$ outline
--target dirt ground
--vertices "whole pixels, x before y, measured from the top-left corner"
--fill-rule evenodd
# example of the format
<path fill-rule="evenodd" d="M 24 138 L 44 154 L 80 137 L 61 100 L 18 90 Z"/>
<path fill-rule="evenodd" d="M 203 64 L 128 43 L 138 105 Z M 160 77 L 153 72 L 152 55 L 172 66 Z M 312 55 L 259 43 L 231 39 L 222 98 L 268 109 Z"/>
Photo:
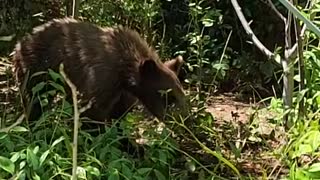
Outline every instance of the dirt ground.
<path fill-rule="evenodd" d="M 221 95 L 216 96 L 212 96 L 207 99 L 207 107 L 206 111 L 211 113 L 218 121 L 228 121 L 230 122 L 234 120 L 244 123 L 248 122 L 251 112 L 252 105 L 243 102 L 237 101 L 235 97 L 231 94 L 226 93 Z"/>
<path fill-rule="evenodd" d="M 275 149 L 279 148 L 284 141 L 285 134 L 284 129 L 269 122 L 273 119 L 277 117 L 276 113 L 268 110 L 265 105 L 267 104 L 242 102 L 236 99 L 234 94 L 226 93 L 208 98 L 206 111 L 211 113 L 215 119 L 217 124 L 222 126 L 217 128 L 223 131 L 228 131 L 222 125 L 228 123 L 236 129 L 240 129 L 234 135 L 234 139 L 239 142 L 238 146 L 238 148 L 242 149 L 241 154 L 241 158 L 238 159 L 241 171 L 261 176 L 265 173 L 269 175 L 268 179 L 277 179 L 288 171 L 282 167 L 280 160 L 274 157 L 271 152 Z M 242 147 L 240 144 L 247 144 Z"/>

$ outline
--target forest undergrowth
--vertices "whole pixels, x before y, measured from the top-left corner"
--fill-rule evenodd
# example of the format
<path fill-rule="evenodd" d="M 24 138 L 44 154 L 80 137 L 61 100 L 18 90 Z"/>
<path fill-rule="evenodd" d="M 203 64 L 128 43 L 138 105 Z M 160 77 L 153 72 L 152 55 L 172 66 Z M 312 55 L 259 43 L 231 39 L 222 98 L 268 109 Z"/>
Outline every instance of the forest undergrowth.
<path fill-rule="evenodd" d="M 125 134 L 119 134 L 117 128 L 109 123 L 105 129 L 85 129 L 80 131 L 79 138 L 79 169 L 80 177 L 92 179 L 98 178 L 102 179 L 107 178 L 142 179 L 155 177 L 159 179 L 166 179 L 172 175 L 172 179 L 208 178 L 208 176 L 225 179 L 239 176 L 218 157 L 224 158 L 240 173 L 242 178 L 259 177 L 268 174 L 268 179 L 279 177 L 289 170 L 284 169 L 272 150 L 279 148 L 284 137 L 280 127 L 271 122 L 277 117 L 277 112 L 270 112 L 266 103 L 246 102 L 238 94 L 226 93 L 221 93 L 213 95 L 207 95 L 203 106 L 193 106 L 194 116 L 196 124 L 187 127 L 176 119 L 169 122 L 161 122 L 145 115 L 140 108 L 129 114 L 121 120 L 121 127 Z M 8 133 L 1 133 L 1 146 L 3 150 L 2 161 L 2 167 L 7 173 L 1 173 L 3 177 L 8 177 L 8 173 L 20 178 L 25 177 L 63 179 L 70 176 L 71 162 L 71 148 L 69 144 L 72 140 L 72 112 L 68 115 L 61 114 L 61 108 L 70 111 L 71 103 L 60 103 L 52 110 L 45 113 L 45 117 L 34 124 L 29 124 L 24 121 Z M 6 124 L 13 124 L 22 113 L 19 92 L 12 78 L 11 67 L 6 58 L 2 58 L 1 71 L 1 105 L 2 119 L 6 119 Z M 124 147 L 120 144 L 122 139 L 128 137 L 135 147 Z M 196 92 L 188 91 L 189 97 L 195 97 Z M 87 119 L 82 119 L 84 124 Z"/>
<path fill-rule="evenodd" d="M 37 122 L 28 122 L 21 116 L 24 111 L 19 90 L 13 77 L 11 54 L 17 41 L 37 26 L 55 18 L 61 18 L 77 12 L 77 19 L 101 26 L 125 25 L 137 31 L 153 46 L 164 61 L 181 54 L 185 62 L 179 75 L 190 103 L 191 113 L 187 118 L 170 118 L 166 121 L 161 121 L 151 116 L 139 105 L 125 116 L 106 125 L 81 118 L 78 146 L 78 159 L 77 174 L 79 179 L 138 179 L 180 180 L 193 179 L 320 179 L 319 149 L 320 145 L 319 107 L 320 101 L 320 58 L 318 18 L 320 4 L 316 1 L 291 1 L 283 0 L 253 1 L 249 0 L 237 1 L 173 0 L 169 1 L 151 0 L 142 1 L 130 0 L 82 0 L 74 13 L 72 1 L 52 0 L 14 0 L 1 0 L 0 5 L 0 162 L 0 179 L 70 179 L 72 175 L 73 104 L 64 99 L 65 88 L 56 80 L 62 78 L 58 72 L 49 71 L 50 83 L 55 89 L 40 96 L 43 107 L 52 106 L 44 111 L 43 115 Z M 39 83 L 32 90 L 36 95 L 43 87 L 43 83 Z M 56 96 L 54 103 L 49 102 L 45 95 Z M 7 131 L 12 124 L 13 128 Z"/>

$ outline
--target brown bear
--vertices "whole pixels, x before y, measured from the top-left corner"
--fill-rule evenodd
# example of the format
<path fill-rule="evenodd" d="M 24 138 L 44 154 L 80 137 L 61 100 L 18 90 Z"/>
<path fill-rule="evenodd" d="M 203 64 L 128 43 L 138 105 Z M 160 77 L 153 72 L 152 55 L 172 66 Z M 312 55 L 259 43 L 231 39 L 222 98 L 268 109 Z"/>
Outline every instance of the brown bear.
<path fill-rule="evenodd" d="M 27 82 L 26 88 L 27 94 L 31 94 L 31 90 L 33 86 L 41 81 L 41 79 L 34 78 L 28 81 L 24 81 L 35 73 L 41 71 L 45 71 L 49 68 L 58 71 L 60 63 L 64 63 L 64 69 L 67 75 L 82 95 L 82 100 L 87 102 L 91 99 L 95 100 L 91 108 L 84 113 L 87 117 L 97 120 L 103 120 L 120 117 L 138 98 L 152 114 L 161 119 L 165 116 L 167 104 L 176 104 L 180 110 L 185 110 L 186 103 L 183 88 L 177 76 L 184 59 L 180 56 L 164 63 L 161 62 L 157 54 L 136 31 L 124 27 L 102 28 L 92 24 L 68 18 L 63 19 L 55 19 L 43 25 L 34 28 L 33 32 L 22 39 L 16 46 L 13 58 L 14 66 L 14 70 L 18 83 Z M 166 98 L 158 91 L 171 89 Z"/>

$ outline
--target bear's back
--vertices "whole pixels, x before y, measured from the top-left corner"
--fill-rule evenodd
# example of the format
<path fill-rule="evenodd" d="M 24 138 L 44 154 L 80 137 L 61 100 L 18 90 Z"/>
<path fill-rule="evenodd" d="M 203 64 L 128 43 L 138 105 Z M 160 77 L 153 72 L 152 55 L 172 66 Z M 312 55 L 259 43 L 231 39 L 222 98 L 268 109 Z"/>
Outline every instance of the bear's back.
<path fill-rule="evenodd" d="M 79 63 L 89 63 L 94 61 L 100 56 L 104 56 L 105 47 L 103 42 L 100 37 L 104 34 L 100 28 L 85 22 L 80 22 L 66 18 L 51 21 L 43 25 L 34 28 L 32 33 L 24 37 L 16 46 L 14 58 L 15 62 L 20 64 L 23 68 L 26 68 L 32 71 L 46 70 L 50 67 L 56 69 L 59 64 L 63 62 L 66 63 L 74 61 L 74 65 L 79 65 Z"/>
<path fill-rule="evenodd" d="M 139 71 L 139 66 L 146 60 L 151 60 L 158 61 L 158 55 L 137 32 L 127 28 L 122 27 L 110 28 L 102 28 L 86 22 L 81 22 L 73 19 L 66 18 L 53 20 L 43 25 L 34 28 L 33 32 L 20 41 L 16 46 L 14 58 L 14 65 L 18 82 L 22 82 L 25 77 L 25 73 L 29 70 L 30 75 L 39 71 L 45 71 L 49 68 L 58 71 L 60 63 L 64 64 L 66 74 L 76 86 L 78 90 L 88 98 L 95 97 L 99 97 L 98 100 L 105 101 L 111 96 L 116 96 L 116 94 L 124 90 L 139 80 L 140 76 Z M 36 82 L 32 81 L 27 84 L 30 90 L 38 81 Z"/>

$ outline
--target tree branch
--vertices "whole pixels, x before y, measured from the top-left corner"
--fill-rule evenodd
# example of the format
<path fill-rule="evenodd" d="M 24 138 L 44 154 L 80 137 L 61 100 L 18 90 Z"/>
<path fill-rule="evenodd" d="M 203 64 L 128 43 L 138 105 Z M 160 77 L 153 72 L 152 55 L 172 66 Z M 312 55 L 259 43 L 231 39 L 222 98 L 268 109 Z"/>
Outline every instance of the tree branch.
<path fill-rule="evenodd" d="M 72 180 L 76 180 L 77 178 L 77 155 L 78 137 L 79 119 L 80 114 L 78 109 L 77 92 L 76 87 L 68 78 L 64 71 L 64 67 L 62 63 L 60 66 L 60 72 L 64 79 L 71 89 L 72 93 L 73 102 L 74 110 L 74 126 L 73 141 L 73 145 L 72 150 L 73 148 L 73 154 L 72 158 L 73 162 L 72 175 Z M 90 104 L 91 100 L 90 102 L 87 104 Z"/>
<path fill-rule="evenodd" d="M 80 4 L 79 0 L 73 0 L 72 11 L 72 16 L 74 19 L 78 19 L 79 11 L 79 2 Z"/>
<path fill-rule="evenodd" d="M 273 53 L 263 45 L 260 41 L 255 35 L 251 29 L 241 10 L 241 8 L 238 3 L 237 0 L 231 0 L 231 2 L 241 23 L 245 30 L 248 35 L 249 35 L 253 42 L 260 51 L 266 55 L 268 59 L 273 59 L 274 61 L 274 53 Z"/>
<path fill-rule="evenodd" d="M 245 30 L 252 40 L 255 45 L 270 59 L 274 59 L 274 54 L 263 45 L 255 35 L 251 29 L 248 22 L 246 20 L 241 10 L 241 8 L 236 0 L 231 0 L 233 6 L 241 23 Z M 285 56 L 289 58 L 297 56 L 297 50 L 298 45 L 296 42 L 293 46 L 287 49 Z M 271 0 L 267 0 L 269 5 L 286 24 L 287 19 L 274 7 L 274 6 Z M 307 28 L 305 24 L 304 25 L 301 31 L 300 36 L 302 36 L 305 32 Z M 312 7 L 312 3 L 311 2 L 309 6 Z M 280 13 L 281 14 L 281 18 L 280 15 Z"/>
<path fill-rule="evenodd" d="M 91 108 L 94 101 L 92 98 L 87 104 L 80 109 L 79 110 L 79 114 L 80 114 Z"/>
<path fill-rule="evenodd" d="M 267 0 L 268 2 L 269 7 L 273 10 L 280 19 L 284 22 L 286 21 L 286 19 L 278 10 L 273 3 L 272 0 Z"/>

